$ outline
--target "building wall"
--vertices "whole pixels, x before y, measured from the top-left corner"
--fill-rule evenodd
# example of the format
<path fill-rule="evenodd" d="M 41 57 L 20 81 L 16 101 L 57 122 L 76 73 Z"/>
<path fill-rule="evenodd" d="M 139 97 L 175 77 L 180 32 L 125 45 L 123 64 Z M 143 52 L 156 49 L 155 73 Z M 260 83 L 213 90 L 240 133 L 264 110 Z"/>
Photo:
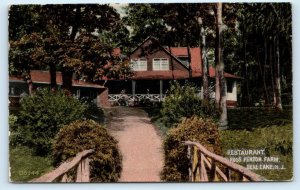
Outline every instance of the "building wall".
<path fill-rule="evenodd" d="M 231 93 L 229 92 L 227 92 L 227 100 L 232 101 L 237 101 L 237 85 L 235 80 L 233 83 L 233 88 Z"/>
<path fill-rule="evenodd" d="M 237 82 L 235 81 L 233 81 L 232 92 L 227 92 L 227 96 L 226 98 L 227 102 L 227 106 L 230 107 L 236 107 L 237 105 Z M 210 91 L 210 98 L 215 98 L 215 93 L 214 91 Z M 200 97 L 203 98 L 203 86 L 201 86 L 201 88 Z"/>
<path fill-rule="evenodd" d="M 109 101 L 108 100 L 108 88 L 103 89 L 99 90 L 99 92 L 97 98 L 97 106 L 100 107 L 109 107 L 111 106 Z"/>
<path fill-rule="evenodd" d="M 149 40 L 147 41 L 137 49 L 130 55 L 130 59 L 141 58 L 147 58 L 147 69 L 148 71 L 152 71 L 153 69 L 153 59 L 156 58 L 168 58 L 169 60 L 169 70 L 172 70 L 172 65 L 171 58 L 173 62 L 173 69 L 176 70 L 182 70 L 188 72 L 188 70 L 180 63 L 175 59 L 173 58 L 168 54 L 158 45 L 153 44 L 151 40 Z"/>

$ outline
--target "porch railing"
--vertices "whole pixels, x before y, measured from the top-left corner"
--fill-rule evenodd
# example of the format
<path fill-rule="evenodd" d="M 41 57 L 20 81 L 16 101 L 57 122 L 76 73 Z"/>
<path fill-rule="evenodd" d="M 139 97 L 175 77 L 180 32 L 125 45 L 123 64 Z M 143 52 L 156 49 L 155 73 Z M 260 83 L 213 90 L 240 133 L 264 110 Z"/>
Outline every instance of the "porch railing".
<path fill-rule="evenodd" d="M 266 179 L 261 176 L 238 164 L 232 162 L 225 158 L 215 154 L 209 151 L 203 146 L 200 143 L 188 141 L 185 141 L 184 144 L 188 146 L 188 157 L 190 161 L 189 172 L 189 181 L 198 181 L 202 182 L 215 181 L 223 181 L 227 182 L 234 181 L 265 181 Z M 233 180 L 233 177 L 238 179 Z"/>
<path fill-rule="evenodd" d="M 89 156 L 95 151 L 93 150 L 84 150 L 76 155 L 76 156 L 70 159 L 70 161 L 67 161 L 61 164 L 59 167 L 52 171 L 38 178 L 32 180 L 29 182 L 52 182 L 58 179 L 60 179 L 57 181 L 64 182 L 72 182 L 72 180 L 68 175 L 67 173 L 72 169 L 77 166 L 77 172 L 75 182 L 90 182 L 90 170 L 89 161 L 90 161 L 88 157 Z"/>
<path fill-rule="evenodd" d="M 134 94 L 136 95 L 130 94 L 109 94 L 108 97 L 109 101 L 112 102 L 117 102 L 121 100 L 130 101 L 136 101 L 138 102 L 143 100 L 147 100 L 155 102 L 162 101 L 163 101 L 166 95 L 164 94 Z"/>

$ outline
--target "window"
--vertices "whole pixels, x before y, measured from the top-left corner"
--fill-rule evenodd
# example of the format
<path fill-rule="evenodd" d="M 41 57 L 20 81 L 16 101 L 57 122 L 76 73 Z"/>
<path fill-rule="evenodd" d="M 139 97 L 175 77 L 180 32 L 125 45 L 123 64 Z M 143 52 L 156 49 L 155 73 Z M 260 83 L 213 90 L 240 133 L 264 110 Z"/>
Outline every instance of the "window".
<path fill-rule="evenodd" d="M 169 70 L 169 60 L 166 58 L 154 58 L 153 61 L 153 70 Z"/>
<path fill-rule="evenodd" d="M 227 91 L 228 93 L 232 93 L 233 91 L 234 85 L 234 81 L 227 81 Z"/>
<path fill-rule="evenodd" d="M 136 71 L 147 71 L 147 59 L 145 58 L 141 58 L 137 59 L 131 59 L 132 67 L 133 70 Z"/>

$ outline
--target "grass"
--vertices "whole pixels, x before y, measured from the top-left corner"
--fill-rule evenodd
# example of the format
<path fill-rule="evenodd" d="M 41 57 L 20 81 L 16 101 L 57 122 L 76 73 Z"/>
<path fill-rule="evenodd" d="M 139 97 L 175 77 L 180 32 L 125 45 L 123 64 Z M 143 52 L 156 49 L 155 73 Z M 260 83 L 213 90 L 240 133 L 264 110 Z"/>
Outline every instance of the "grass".
<path fill-rule="evenodd" d="M 10 148 L 9 154 L 10 168 L 11 177 L 10 175 L 10 180 L 13 182 L 21 183 L 23 182 L 27 182 L 37 177 L 41 176 L 41 175 L 50 171 L 53 169 L 52 165 L 52 161 L 50 157 L 48 157 L 34 156 L 32 151 L 30 148 L 23 146 L 16 146 L 18 147 Z"/>
<path fill-rule="evenodd" d="M 293 176 L 293 169 L 292 146 L 292 125 L 288 124 L 281 126 L 273 126 L 261 128 L 254 129 L 250 131 L 245 129 L 243 130 L 226 130 L 220 132 L 223 154 L 226 155 L 226 151 L 230 149 L 265 149 L 266 153 L 266 156 L 279 157 L 280 163 L 284 165 L 285 169 L 281 170 L 255 170 L 255 172 L 263 176 L 269 180 L 291 180 Z M 238 163 L 244 165 L 246 163 Z"/>
<path fill-rule="evenodd" d="M 255 109 L 240 109 L 228 110 L 229 130 L 220 131 L 223 153 L 225 156 L 228 149 L 257 149 L 261 148 L 266 150 L 266 156 L 271 156 L 279 158 L 280 163 L 284 165 L 285 169 L 279 170 L 256 170 L 254 171 L 269 180 L 291 180 L 293 177 L 293 158 L 292 154 L 293 150 L 293 137 L 292 114 L 292 108 L 287 108 L 282 112 L 276 112 L 275 110 Z M 245 163 L 241 163 L 239 164 L 245 165 Z"/>
<path fill-rule="evenodd" d="M 274 109 L 254 108 L 240 108 L 236 109 L 228 109 L 228 130 L 220 131 L 223 155 L 226 156 L 227 150 L 232 149 L 265 149 L 266 153 L 266 156 L 271 156 L 279 158 L 280 163 L 284 165 L 285 169 L 279 170 L 255 170 L 254 172 L 259 174 L 270 180 L 291 180 L 293 177 L 293 158 L 292 154 L 293 150 L 293 137 L 292 114 L 292 108 L 285 108 L 283 112 L 278 112 Z M 159 107 L 155 107 L 153 108 L 145 108 L 145 109 L 155 126 L 165 135 L 168 129 L 160 122 L 160 116 Z M 240 163 L 238 164 L 245 165 L 245 163 Z"/>
<path fill-rule="evenodd" d="M 158 106 L 148 107 L 144 107 L 143 110 L 147 112 L 149 117 L 150 117 L 151 121 L 157 129 L 161 135 L 161 136 L 165 136 L 168 130 L 168 129 L 162 122 L 162 117 L 160 113 L 161 106 L 157 105 Z"/>

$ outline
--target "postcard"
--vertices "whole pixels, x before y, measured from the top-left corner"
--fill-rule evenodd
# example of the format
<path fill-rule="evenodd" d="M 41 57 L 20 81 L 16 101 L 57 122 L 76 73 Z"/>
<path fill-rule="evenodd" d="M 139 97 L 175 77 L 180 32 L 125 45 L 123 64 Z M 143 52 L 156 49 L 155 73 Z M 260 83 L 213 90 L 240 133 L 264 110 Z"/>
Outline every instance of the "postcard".
<path fill-rule="evenodd" d="M 132 182 L 220 182 L 293 181 L 293 166 L 292 31 L 292 12 L 290 3 L 221 3 L 169 3 L 79 4 L 17 4 L 8 6 L 9 34 L 9 173 L 10 183 L 83 183 Z"/>

